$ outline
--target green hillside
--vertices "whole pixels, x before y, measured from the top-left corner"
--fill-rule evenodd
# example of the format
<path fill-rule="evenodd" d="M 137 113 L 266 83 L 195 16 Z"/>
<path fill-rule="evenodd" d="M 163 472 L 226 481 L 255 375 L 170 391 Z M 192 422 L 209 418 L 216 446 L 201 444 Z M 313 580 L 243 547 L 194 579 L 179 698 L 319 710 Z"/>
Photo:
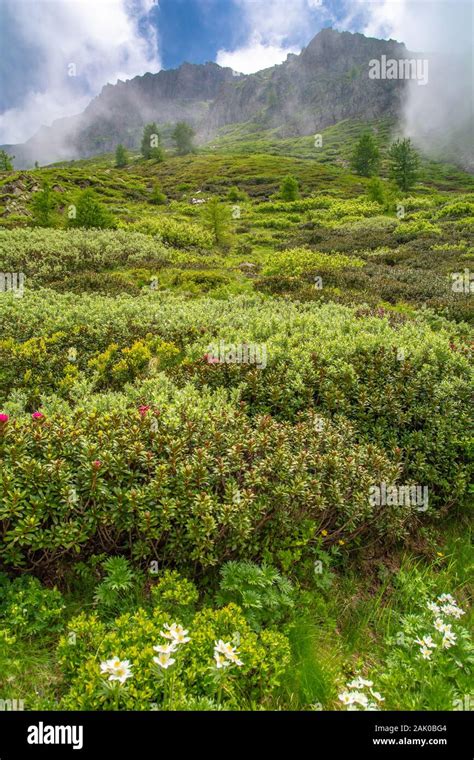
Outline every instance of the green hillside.
<path fill-rule="evenodd" d="M 346 121 L 324 131 L 320 148 L 313 137 L 290 138 L 247 124 L 223 129 L 211 143 L 193 154 L 176 157 L 169 146 L 161 163 L 132 154 L 126 167 L 115 169 L 113 155 L 0 175 L 1 365 L 0 442 L 3 474 L 0 495 L 0 686 L 2 698 L 25 698 L 27 709 L 308 710 L 360 709 L 453 710 L 471 689 L 473 652 L 469 639 L 471 554 L 469 508 L 471 457 L 472 329 L 474 178 L 446 164 L 422 160 L 417 184 L 404 194 L 388 177 L 388 148 L 394 136 L 391 120 L 370 124 Z M 371 180 L 349 170 L 354 143 L 368 128 L 374 133 L 382 155 L 378 200 Z M 88 189 L 100 204 L 104 228 L 72 224 Z M 111 688 L 99 666 L 113 658 L 130 661 L 133 674 Z M 191 639 L 153 660 L 155 646 L 177 637 L 182 624 Z M 39 222 L 37 200 L 43 187 L 50 186 L 51 209 L 46 227 Z M 284 177 L 296 179 L 296 199 L 282 197 Z M 386 487 L 396 489 L 389 500 L 380 497 Z"/>

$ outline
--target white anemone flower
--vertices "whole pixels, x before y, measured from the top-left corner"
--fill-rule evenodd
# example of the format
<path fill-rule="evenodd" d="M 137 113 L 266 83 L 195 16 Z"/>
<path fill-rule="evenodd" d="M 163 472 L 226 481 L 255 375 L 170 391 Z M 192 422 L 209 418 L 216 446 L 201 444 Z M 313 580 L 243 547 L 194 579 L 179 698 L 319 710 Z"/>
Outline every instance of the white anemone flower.
<path fill-rule="evenodd" d="M 368 699 L 366 695 L 364 693 L 356 691 L 357 692 L 353 692 L 353 702 L 359 704 L 365 708 L 368 704 Z"/>
<path fill-rule="evenodd" d="M 153 660 L 157 665 L 165 670 L 175 663 L 175 659 L 171 657 L 171 652 L 160 652 L 157 657 L 153 657 Z"/>
<path fill-rule="evenodd" d="M 373 686 L 373 682 L 365 679 L 359 676 L 351 682 L 346 685 L 350 688 L 359 689 L 361 689 L 367 687 L 371 687 Z"/>
<path fill-rule="evenodd" d="M 230 642 L 225 642 L 221 639 L 215 642 L 214 651 L 214 656 L 219 667 L 223 666 L 218 663 L 222 660 L 221 655 L 228 661 L 240 667 L 244 664 L 238 657 L 239 654 Z"/>
<path fill-rule="evenodd" d="M 123 683 L 132 676 L 131 665 L 128 660 L 122 661 L 118 658 L 115 657 L 101 663 L 101 673 L 109 675 L 109 681 L 117 681 L 122 684 Z"/>
<path fill-rule="evenodd" d="M 338 695 L 339 700 L 345 705 L 349 705 L 353 704 L 353 695 L 350 691 L 345 691 Z"/>
<path fill-rule="evenodd" d="M 165 638 L 170 639 L 174 641 L 178 644 L 183 644 L 189 642 L 191 639 L 187 635 L 189 631 L 184 629 L 183 626 L 176 623 L 173 623 L 171 626 L 167 624 L 164 625 L 164 629 L 167 631 L 160 631 L 160 635 L 161 635 Z"/>
<path fill-rule="evenodd" d="M 170 643 L 165 645 L 161 645 L 153 646 L 153 650 L 159 653 L 168 654 L 170 654 L 176 651 L 177 645 L 174 641 Z"/>
<path fill-rule="evenodd" d="M 243 666 L 244 663 L 238 658 L 238 654 L 235 652 L 232 653 L 227 655 L 227 659 L 234 664 L 239 667 Z"/>
<path fill-rule="evenodd" d="M 230 662 L 227 660 L 225 656 L 220 653 L 216 650 L 214 652 L 214 658 L 216 662 L 216 666 L 218 669 L 225 668 L 230 666 Z"/>
<path fill-rule="evenodd" d="M 441 612 L 447 616 L 451 616 L 456 619 L 460 619 L 459 618 L 466 613 L 454 604 L 447 604 L 441 607 Z"/>
<path fill-rule="evenodd" d="M 451 604 L 456 604 L 456 600 L 454 599 L 452 595 L 443 593 L 439 597 L 438 595 L 438 600 L 442 602 L 447 602 Z"/>
<path fill-rule="evenodd" d="M 221 639 L 215 642 L 215 651 L 225 655 L 226 657 L 234 653 L 235 649 L 230 642 L 225 642 Z"/>
<path fill-rule="evenodd" d="M 416 643 L 420 645 L 420 647 L 435 648 L 437 646 L 430 635 L 425 635 L 420 639 L 416 639 L 415 642 Z"/>
<path fill-rule="evenodd" d="M 381 702 L 385 701 L 385 698 L 382 697 L 379 692 L 375 691 L 371 689 L 370 692 L 373 698 L 377 701 Z"/>
<path fill-rule="evenodd" d="M 433 602 L 431 602 L 427 604 L 427 608 L 432 612 L 435 614 L 439 614 L 440 610 L 440 606 Z"/>
<path fill-rule="evenodd" d="M 442 642 L 442 647 L 445 648 L 449 648 L 455 644 L 457 639 L 456 635 L 451 631 L 447 631 L 444 635 Z"/>
<path fill-rule="evenodd" d="M 114 667 L 118 667 L 121 661 L 117 658 L 112 658 L 109 660 L 103 661 L 100 666 L 101 672 L 102 674 L 108 673 L 112 671 Z"/>
<path fill-rule="evenodd" d="M 447 627 L 450 628 L 443 621 L 441 618 L 437 618 L 434 622 L 434 628 L 439 632 L 443 633 Z"/>
<path fill-rule="evenodd" d="M 420 648 L 420 652 L 422 656 L 423 659 L 429 660 L 431 659 L 432 651 L 431 649 L 425 646 L 421 646 Z"/>

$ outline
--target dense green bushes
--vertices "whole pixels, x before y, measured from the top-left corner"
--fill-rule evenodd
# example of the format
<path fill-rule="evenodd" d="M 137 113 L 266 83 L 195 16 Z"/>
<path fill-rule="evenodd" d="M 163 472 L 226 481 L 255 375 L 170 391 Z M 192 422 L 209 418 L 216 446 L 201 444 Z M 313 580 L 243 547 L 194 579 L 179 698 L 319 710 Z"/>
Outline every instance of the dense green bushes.
<path fill-rule="evenodd" d="M 26 575 L 18 577 L 11 582 L 4 573 L 0 573 L 0 627 L 10 635 L 16 635 L 31 638 L 38 635 L 53 635 L 62 629 L 65 606 L 61 593 L 56 589 L 47 589 L 43 587 L 37 578 Z"/>
<path fill-rule="evenodd" d="M 25 285 L 30 288 L 53 281 L 60 278 L 64 280 L 70 275 L 88 271 L 98 272 L 126 264 L 133 266 L 146 262 L 152 262 L 156 265 L 160 265 L 167 260 L 166 249 L 146 235 L 121 231 L 103 230 L 73 230 L 18 229 L 10 231 L 0 230 L 0 263 L 2 271 L 24 272 L 26 279 Z"/>
<path fill-rule="evenodd" d="M 315 161 L 313 138 L 271 139 L 279 154 L 289 146 L 310 160 L 271 155 L 198 155 L 158 163 L 132 159 L 124 172 L 107 165 L 107 157 L 0 179 L 2 226 L 28 228 L 0 232 L 0 271 L 26 274 L 24 293 L 0 293 L 0 539 L 0 616 L 0 697 L 25 699 L 25 709 L 134 709 L 138 710 L 315 709 L 455 709 L 472 679 L 472 656 L 463 622 L 470 562 L 466 509 L 469 478 L 471 359 L 467 321 L 472 315 L 469 292 L 452 290 L 453 274 L 470 269 L 473 195 L 451 191 L 473 185 L 467 176 L 430 167 L 445 192 L 435 191 L 432 180 L 405 198 L 381 179 L 371 190 L 367 181 Z M 34 222 L 65 224 L 79 191 L 86 188 L 117 221 L 118 231 L 34 229 Z M 205 227 L 208 205 L 215 233 L 215 210 L 228 217 L 230 233 L 224 257 Z M 52 187 L 42 210 L 53 200 L 58 215 L 29 215 L 36 205 L 34 187 L 45 181 Z M 391 486 L 420 488 L 424 501 L 372 498 Z M 302 198 L 284 202 L 274 196 L 285 174 L 297 176 Z M 101 223 L 101 209 L 87 201 L 80 224 Z M 330 163 L 336 155 L 330 129 L 322 160 Z M 360 130 L 348 131 L 351 146 Z"/>
<path fill-rule="evenodd" d="M 326 422 L 320 434 L 313 415 L 303 416 L 296 426 L 262 417 L 252 422 L 231 406 L 222 403 L 218 413 L 210 414 L 207 403 L 191 407 L 189 402 L 179 401 L 177 405 L 154 411 L 143 404 L 139 410 L 123 408 L 104 415 L 94 411 L 15 422 L 2 423 L 3 472 L 1 522 L 3 538 L 2 557 L 10 566 L 52 567 L 75 553 L 126 551 L 137 559 L 159 556 L 164 564 L 207 568 L 233 557 L 270 557 L 286 565 L 311 555 L 311 547 L 322 527 L 335 537 L 401 537 L 415 516 L 412 508 L 370 507 L 368 496 L 372 483 L 396 480 L 398 469 L 373 444 L 357 444 L 351 427 L 340 419 L 336 425 Z"/>
<path fill-rule="evenodd" d="M 360 267 L 364 266 L 364 262 L 360 259 L 356 257 L 349 257 L 338 253 L 326 254 L 302 248 L 300 249 L 293 249 L 284 251 L 271 257 L 263 271 L 264 276 L 284 275 L 297 276 L 308 273 L 323 273 L 329 270 L 336 270 L 351 267 Z"/>
<path fill-rule="evenodd" d="M 160 381 L 152 379 L 163 370 L 178 388 L 191 382 L 199 392 L 206 387 L 238 394 L 248 417 L 266 414 L 294 423 L 299 413 L 309 408 L 337 421 L 351 420 L 359 442 L 376 442 L 391 458 L 398 447 L 405 481 L 422 483 L 430 487 L 430 505 L 444 510 L 464 498 L 468 481 L 467 442 L 471 377 L 463 328 L 438 320 L 431 328 L 428 320 L 396 318 L 393 312 L 358 310 L 333 305 L 297 304 L 248 298 L 228 299 L 226 311 L 214 300 L 189 301 L 185 298 L 144 296 L 139 299 L 124 297 L 114 300 L 88 296 L 79 300 L 43 292 L 20 299 L 4 296 L 4 335 L 12 335 L 0 343 L 4 367 L 0 376 L 2 390 L 9 399 L 3 410 L 15 415 L 33 412 L 41 403 L 45 410 L 67 412 L 71 408 L 130 406 L 130 399 L 136 399 L 136 406 L 150 403 L 150 397 L 159 394 Z M 223 341 L 228 344 L 265 344 L 268 361 L 264 370 L 250 364 L 209 364 L 203 358 L 209 346 Z M 125 392 L 120 396 L 109 395 L 95 396 L 98 390 Z M 137 382 L 133 389 L 126 383 Z M 71 362 L 71 346 L 75 352 Z"/>
<path fill-rule="evenodd" d="M 182 223 L 177 221 L 171 217 L 162 216 L 150 217 L 145 217 L 131 226 L 133 230 L 153 236 L 165 243 L 180 248 L 185 248 L 194 247 L 206 249 L 212 248 L 213 244 L 213 239 L 211 234 L 202 227 L 192 223 Z"/>

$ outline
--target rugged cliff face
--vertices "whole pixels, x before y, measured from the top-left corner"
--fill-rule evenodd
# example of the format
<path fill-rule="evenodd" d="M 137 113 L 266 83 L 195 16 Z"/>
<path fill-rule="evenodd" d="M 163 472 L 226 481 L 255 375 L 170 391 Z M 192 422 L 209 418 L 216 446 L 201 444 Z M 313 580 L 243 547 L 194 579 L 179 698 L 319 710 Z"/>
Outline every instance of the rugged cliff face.
<path fill-rule="evenodd" d="M 360 34 L 341 33 L 326 28 L 318 34 L 299 56 L 292 55 L 282 64 L 242 79 L 223 89 L 214 102 L 210 110 L 208 128 L 210 134 L 222 125 L 254 119 L 268 127 L 279 127 L 284 136 L 308 134 L 350 117 L 371 119 L 386 115 L 398 116 L 406 83 L 401 80 L 371 80 L 368 75 L 369 61 L 385 55 L 389 58 L 404 58 L 409 55 L 404 45 L 393 41 L 383 41 L 367 38 Z"/>
<path fill-rule="evenodd" d="M 6 147 L 16 155 L 16 166 L 21 167 L 32 165 L 36 159 L 43 163 L 66 158 L 85 157 L 114 149 L 119 141 L 132 148 L 138 145 L 142 126 L 151 120 L 164 125 L 185 119 L 194 126 L 201 141 L 211 138 L 220 127 L 233 123 L 253 121 L 260 126 L 278 128 L 283 136 L 310 134 L 346 118 L 372 119 L 385 115 L 398 115 L 406 84 L 403 80 L 370 80 L 368 74 L 370 60 L 385 55 L 389 58 L 403 58 L 409 55 L 404 45 L 391 40 L 386 41 L 367 38 L 362 35 L 325 29 L 321 31 L 299 55 L 292 55 L 282 64 L 251 75 L 242 75 L 212 63 L 201 65 L 184 64 L 177 69 L 146 75 L 105 87 L 81 115 L 56 122 L 49 128 L 45 127 L 23 145 Z"/>

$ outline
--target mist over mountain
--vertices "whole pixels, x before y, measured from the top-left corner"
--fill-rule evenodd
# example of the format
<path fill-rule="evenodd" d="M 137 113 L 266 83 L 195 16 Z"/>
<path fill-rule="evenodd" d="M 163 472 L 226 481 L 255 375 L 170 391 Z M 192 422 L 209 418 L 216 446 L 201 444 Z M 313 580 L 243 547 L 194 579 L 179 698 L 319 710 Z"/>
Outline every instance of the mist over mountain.
<path fill-rule="evenodd" d="M 199 144 L 211 140 L 220 128 L 232 124 L 251 122 L 263 129 L 273 128 L 283 137 L 315 133 L 344 119 L 356 118 L 368 121 L 389 115 L 399 120 L 401 127 L 419 128 L 424 112 L 416 105 L 427 101 L 428 89 L 403 79 L 369 79 L 369 62 L 374 59 L 405 59 L 422 57 L 422 53 L 410 53 L 403 43 L 366 37 L 361 34 L 322 29 L 299 55 L 289 55 L 284 63 L 247 76 L 214 63 L 198 65 L 184 63 L 177 69 L 145 74 L 115 85 L 108 84 L 81 114 L 54 122 L 51 127 L 42 127 L 35 136 L 23 144 L 2 146 L 15 156 L 15 167 L 26 168 L 38 161 L 42 165 L 59 160 L 82 158 L 114 150 L 119 142 L 132 149 L 139 146 L 143 125 L 152 120 L 163 126 L 185 120 L 194 126 Z M 441 141 L 430 140 L 464 168 L 472 168 L 472 158 L 458 131 L 455 139 L 462 147 L 458 152 L 445 133 Z M 410 106 L 407 120 L 407 102 Z M 429 136 L 430 127 L 425 125 Z"/>

